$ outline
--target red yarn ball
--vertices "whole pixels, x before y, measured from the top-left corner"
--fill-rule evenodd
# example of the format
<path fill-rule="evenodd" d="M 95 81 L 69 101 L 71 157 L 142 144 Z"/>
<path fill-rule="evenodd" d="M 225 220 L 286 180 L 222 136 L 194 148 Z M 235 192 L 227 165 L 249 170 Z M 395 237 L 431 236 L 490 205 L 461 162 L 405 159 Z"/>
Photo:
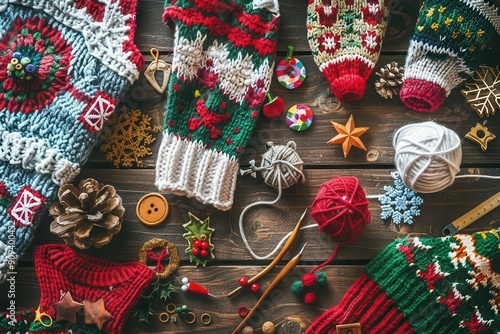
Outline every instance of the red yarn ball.
<path fill-rule="evenodd" d="M 310 287 L 314 286 L 317 282 L 317 279 L 315 275 L 310 273 L 308 273 L 304 275 L 301 280 L 304 287 Z"/>
<path fill-rule="evenodd" d="M 304 302 L 307 304 L 311 304 L 315 302 L 317 297 L 316 293 L 314 292 L 309 292 L 305 294 L 304 298 Z"/>
<path fill-rule="evenodd" d="M 331 236 L 334 241 L 340 244 L 346 244 L 354 242 L 360 235 L 365 225 L 369 223 L 371 219 L 371 215 L 368 209 L 369 202 L 357 178 L 352 176 L 347 177 L 343 176 L 338 176 L 327 182 L 322 184 L 316 197 L 312 204 L 311 215 L 314 221 L 318 224 L 321 231 Z"/>

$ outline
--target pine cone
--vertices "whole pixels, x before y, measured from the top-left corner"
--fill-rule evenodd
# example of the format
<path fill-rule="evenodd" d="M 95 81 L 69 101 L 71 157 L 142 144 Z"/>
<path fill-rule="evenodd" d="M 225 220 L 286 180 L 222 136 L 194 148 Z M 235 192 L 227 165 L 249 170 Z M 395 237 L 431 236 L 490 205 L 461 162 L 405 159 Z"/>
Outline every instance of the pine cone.
<path fill-rule="evenodd" d="M 380 69 L 380 71 L 375 74 L 380 77 L 380 78 L 375 81 L 375 87 L 378 94 L 386 99 L 390 97 L 391 99 L 394 95 L 398 95 L 403 82 L 404 68 L 399 66 L 397 62 L 392 61 L 391 63 Z"/>
<path fill-rule="evenodd" d="M 49 213 L 54 219 L 50 226 L 51 232 L 63 238 L 67 245 L 74 245 L 81 249 L 87 249 L 93 246 L 98 248 L 110 242 L 113 235 L 120 231 L 125 210 L 120 197 L 112 186 L 99 184 L 96 180 L 90 178 L 80 181 L 78 189 L 71 184 L 66 184 L 61 187 L 58 193 L 59 201 L 52 204 L 49 209 Z"/>

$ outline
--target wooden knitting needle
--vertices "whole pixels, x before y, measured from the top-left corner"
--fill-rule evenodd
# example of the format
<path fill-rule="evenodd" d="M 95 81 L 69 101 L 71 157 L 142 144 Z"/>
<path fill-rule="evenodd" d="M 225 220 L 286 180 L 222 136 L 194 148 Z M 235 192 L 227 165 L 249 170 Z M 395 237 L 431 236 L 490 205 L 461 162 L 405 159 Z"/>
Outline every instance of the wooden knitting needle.
<path fill-rule="evenodd" d="M 276 266 L 276 265 L 282 258 L 287 252 L 290 248 L 295 240 L 300 230 L 302 223 L 307 211 L 307 207 L 295 227 L 290 236 L 284 245 L 282 249 L 271 263 L 259 273 L 253 277 L 248 280 L 247 285 L 248 285 L 256 281 L 260 278 L 267 274 L 270 270 Z M 240 286 L 226 295 L 230 297 L 234 295 L 244 287 Z"/>
<path fill-rule="evenodd" d="M 250 317 L 256 312 L 258 308 L 267 297 L 272 291 L 281 281 L 285 277 L 293 270 L 300 260 L 304 249 L 305 249 L 306 243 L 304 245 L 298 254 L 290 260 L 282 269 L 266 289 L 261 296 L 252 309 L 248 313 L 239 325 L 232 333 L 235 334 L 239 331 Z"/>
<path fill-rule="evenodd" d="M 248 313 L 242 321 L 238 326 L 231 334 L 236 334 L 243 326 L 250 317 L 256 312 L 258 308 L 267 297 L 272 291 L 280 282 L 283 278 L 287 276 L 295 267 L 301 259 L 302 253 L 307 243 L 306 243 L 298 254 L 291 259 L 282 269 L 266 289 L 261 296 L 252 309 Z"/>

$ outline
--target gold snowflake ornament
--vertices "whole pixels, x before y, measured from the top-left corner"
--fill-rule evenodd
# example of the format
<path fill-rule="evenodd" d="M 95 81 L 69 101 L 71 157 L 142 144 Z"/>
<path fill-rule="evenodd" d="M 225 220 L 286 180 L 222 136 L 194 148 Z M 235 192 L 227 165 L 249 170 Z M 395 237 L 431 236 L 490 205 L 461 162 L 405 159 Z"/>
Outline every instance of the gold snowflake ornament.
<path fill-rule="evenodd" d="M 121 113 L 116 113 L 112 115 L 109 122 L 110 126 L 104 129 L 102 138 L 104 143 L 100 146 L 100 150 L 106 153 L 106 159 L 112 161 L 115 167 L 132 167 L 134 163 L 138 167 L 144 167 L 144 162 L 139 159 L 152 154 L 152 150 L 149 146 L 157 139 L 152 135 L 159 132 L 159 127 L 150 125 L 151 119 L 149 116 L 142 114 L 139 109 L 134 109 L 127 113 L 127 108 L 123 105 Z"/>
<path fill-rule="evenodd" d="M 468 103 L 477 113 L 482 119 L 484 116 L 488 117 L 494 114 L 496 109 L 500 109 L 500 70 L 498 66 L 492 67 L 481 65 L 479 69 L 474 73 L 473 77 L 474 83 L 465 83 L 466 89 L 462 89 L 461 92 L 466 99 Z"/>

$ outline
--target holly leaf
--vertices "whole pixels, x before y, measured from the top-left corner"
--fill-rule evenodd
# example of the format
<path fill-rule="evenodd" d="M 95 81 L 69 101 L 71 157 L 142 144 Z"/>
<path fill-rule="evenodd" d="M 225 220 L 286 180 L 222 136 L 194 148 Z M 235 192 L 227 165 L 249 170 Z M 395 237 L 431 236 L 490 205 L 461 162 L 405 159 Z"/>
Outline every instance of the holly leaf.
<path fill-rule="evenodd" d="M 481 65 L 479 69 L 474 73 L 473 77 L 474 83 L 465 83 L 466 89 L 462 89 L 461 92 L 466 99 L 468 103 L 477 113 L 482 118 L 484 116 L 488 117 L 494 114 L 496 109 L 500 109 L 500 70 L 498 66 L 492 67 Z"/>
<path fill-rule="evenodd" d="M 149 319 L 153 314 L 154 316 L 154 312 L 150 306 L 148 304 L 147 308 L 135 309 L 134 308 L 135 311 L 132 316 L 136 318 L 138 318 L 139 323 L 145 322 L 145 323 L 149 324 Z"/>
<path fill-rule="evenodd" d="M 188 232 L 182 235 L 188 242 L 188 246 L 185 251 L 190 257 L 190 261 L 196 263 L 196 265 L 203 264 L 201 265 L 206 266 L 206 263 L 214 259 L 215 255 L 213 254 L 214 246 L 211 241 L 211 235 L 216 230 L 209 226 L 209 217 L 204 222 L 198 218 L 191 213 L 187 212 L 190 218 L 190 221 L 182 225 Z M 200 247 L 198 247 L 199 253 L 197 254 L 193 254 L 194 242 L 196 240 L 204 241 L 208 242 L 208 247 L 205 249 L 209 252 L 206 256 L 202 256 Z"/>
<path fill-rule="evenodd" d="M 175 288 L 171 283 L 167 283 L 165 284 L 159 284 L 158 291 L 160 300 L 166 300 L 170 298 L 171 298 L 170 295 L 175 289 Z"/>

